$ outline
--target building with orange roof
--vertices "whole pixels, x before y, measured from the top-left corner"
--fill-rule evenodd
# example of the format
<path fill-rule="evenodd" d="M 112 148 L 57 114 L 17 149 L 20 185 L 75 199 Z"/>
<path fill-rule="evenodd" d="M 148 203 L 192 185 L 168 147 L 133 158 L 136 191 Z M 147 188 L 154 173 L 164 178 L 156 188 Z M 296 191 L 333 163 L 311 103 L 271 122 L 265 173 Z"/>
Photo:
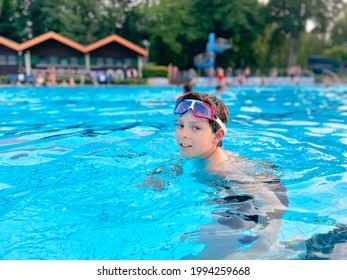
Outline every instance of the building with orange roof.
<path fill-rule="evenodd" d="M 1 36 L 0 37 L 0 75 L 4 75 L 12 73 L 18 73 L 19 63 L 19 59 L 18 55 L 19 49 L 19 44 Z"/>
<path fill-rule="evenodd" d="M 26 75 L 33 75 L 37 74 L 46 75 L 46 71 L 54 65 L 58 77 L 65 78 L 73 77 L 78 78 L 92 73 L 97 75 L 101 73 L 105 77 L 112 80 L 129 78 L 142 77 L 143 62 L 148 53 L 145 49 L 119 36 L 114 34 L 97 41 L 87 46 L 84 46 L 70 39 L 51 31 L 19 44 L 0 36 L 0 75 L 17 74 L 24 71 Z"/>

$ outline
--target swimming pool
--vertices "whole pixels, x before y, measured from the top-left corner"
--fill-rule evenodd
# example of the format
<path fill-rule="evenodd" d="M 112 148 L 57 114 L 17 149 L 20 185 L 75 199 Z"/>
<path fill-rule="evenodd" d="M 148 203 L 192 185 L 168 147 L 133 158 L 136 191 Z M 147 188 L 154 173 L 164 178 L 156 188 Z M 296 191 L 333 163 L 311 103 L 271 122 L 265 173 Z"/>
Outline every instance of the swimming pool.
<path fill-rule="evenodd" d="M 176 117 L 172 114 L 175 98 L 181 91 L 181 87 L 79 87 L 73 88 L 55 87 L 0 87 L 0 259 L 137 259 L 219 259 L 230 253 L 247 251 L 249 246 L 242 246 L 233 241 L 248 231 L 239 232 L 217 223 L 213 214 L 221 211 L 224 205 L 210 202 L 223 198 L 225 194 L 213 185 L 207 175 L 197 173 L 194 161 L 179 158 L 174 136 Z M 303 87 L 231 87 L 220 97 L 228 106 L 232 118 L 227 126 L 229 131 L 222 143 L 225 148 L 256 161 L 272 162 L 282 175 L 281 179 L 288 191 L 289 205 L 281 220 L 280 228 L 270 250 L 261 259 L 315 259 L 346 258 L 347 190 L 347 87 L 339 86 L 324 89 L 318 85 Z M 162 179 L 164 183 L 156 189 L 144 185 L 148 176 Z M 196 88 L 197 91 L 208 91 L 212 88 Z"/>

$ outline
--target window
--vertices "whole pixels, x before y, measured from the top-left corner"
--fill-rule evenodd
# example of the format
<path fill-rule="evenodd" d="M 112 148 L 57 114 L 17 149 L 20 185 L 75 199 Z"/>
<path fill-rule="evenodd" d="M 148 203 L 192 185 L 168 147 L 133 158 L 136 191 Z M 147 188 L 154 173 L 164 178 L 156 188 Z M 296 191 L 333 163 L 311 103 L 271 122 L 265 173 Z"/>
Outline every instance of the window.
<path fill-rule="evenodd" d="M 97 65 L 103 65 L 104 63 L 104 59 L 102 57 L 98 57 L 97 60 Z"/>
<path fill-rule="evenodd" d="M 69 62 L 67 57 L 61 57 L 60 60 L 60 65 L 69 65 Z"/>
<path fill-rule="evenodd" d="M 6 57 L 5 55 L 0 55 L 0 64 L 2 65 L 6 65 L 7 64 Z"/>
<path fill-rule="evenodd" d="M 44 56 L 39 56 L 39 60 L 38 64 L 46 64 L 46 57 Z"/>
<path fill-rule="evenodd" d="M 126 58 L 124 62 L 126 66 L 131 66 L 132 65 L 131 60 L 130 58 Z"/>
<path fill-rule="evenodd" d="M 122 67 L 123 65 L 122 60 L 120 59 L 116 59 L 116 66 L 118 67 Z"/>
<path fill-rule="evenodd" d="M 54 65 L 58 63 L 58 58 L 56 56 L 52 56 L 51 58 L 50 56 L 50 64 L 54 64 Z"/>
<path fill-rule="evenodd" d="M 76 57 L 71 57 L 70 60 L 70 64 L 73 65 L 78 65 L 78 58 Z"/>
<path fill-rule="evenodd" d="M 113 58 L 109 57 L 107 57 L 106 60 L 106 65 L 111 66 L 113 65 Z"/>
<path fill-rule="evenodd" d="M 17 64 L 16 57 L 15 55 L 8 55 L 8 64 L 11 65 L 16 65 Z"/>

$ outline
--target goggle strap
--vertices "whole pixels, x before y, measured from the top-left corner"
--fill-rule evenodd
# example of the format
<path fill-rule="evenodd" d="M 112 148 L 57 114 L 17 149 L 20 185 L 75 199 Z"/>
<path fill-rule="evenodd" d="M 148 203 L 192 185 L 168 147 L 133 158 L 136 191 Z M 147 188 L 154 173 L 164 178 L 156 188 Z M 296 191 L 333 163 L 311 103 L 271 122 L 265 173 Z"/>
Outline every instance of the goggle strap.
<path fill-rule="evenodd" d="M 220 118 L 215 115 L 214 114 L 215 120 L 220 127 L 224 130 L 225 134 L 227 133 L 227 130 L 225 125 Z"/>

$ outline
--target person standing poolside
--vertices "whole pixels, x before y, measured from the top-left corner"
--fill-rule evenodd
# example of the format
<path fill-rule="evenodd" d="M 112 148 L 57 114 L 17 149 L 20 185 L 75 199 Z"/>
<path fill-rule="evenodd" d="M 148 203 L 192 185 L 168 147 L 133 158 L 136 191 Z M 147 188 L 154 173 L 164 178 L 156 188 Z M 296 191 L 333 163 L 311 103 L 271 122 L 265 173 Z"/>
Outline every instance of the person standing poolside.
<path fill-rule="evenodd" d="M 217 70 L 217 79 L 218 83 L 217 84 L 221 86 L 225 85 L 224 84 L 224 69 L 220 67 L 218 67 Z"/>
<path fill-rule="evenodd" d="M 267 171 L 274 166 L 270 165 L 260 167 L 257 163 L 222 148 L 222 140 L 227 132 L 226 125 L 229 119 L 229 111 L 226 105 L 216 97 L 205 93 L 192 92 L 178 98 L 174 111 L 178 116 L 175 137 L 181 156 L 188 159 L 197 159 L 201 161 L 204 171 L 220 178 L 221 186 L 215 186 L 227 195 L 216 202 L 224 209 L 217 213 L 213 213 L 212 217 L 220 226 L 219 232 L 225 231 L 229 234 L 221 234 L 219 241 L 223 257 L 229 259 L 258 259 L 266 256 L 275 242 L 281 225 L 281 218 L 288 204 L 286 191 L 279 179 L 271 172 Z M 215 230 L 215 224 L 201 226 L 200 242 L 207 243 L 211 242 L 210 232 Z M 231 241 L 230 228 L 234 231 L 239 233 L 251 231 L 251 233 Z M 205 248 L 199 258 L 209 258 L 210 254 L 214 250 L 212 245 Z M 239 250 L 243 245 L 248 249 Z"/>

